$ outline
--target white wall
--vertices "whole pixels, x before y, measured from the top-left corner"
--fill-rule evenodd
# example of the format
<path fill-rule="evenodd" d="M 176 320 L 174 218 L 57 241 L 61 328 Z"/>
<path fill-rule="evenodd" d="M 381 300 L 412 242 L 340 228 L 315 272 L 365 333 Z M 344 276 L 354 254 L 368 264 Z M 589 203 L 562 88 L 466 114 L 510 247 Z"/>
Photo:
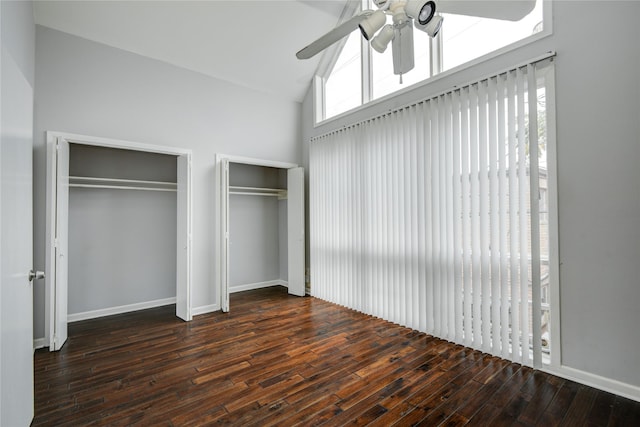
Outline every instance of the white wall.
<path fill-rule="evenodd" d="M 282 220 L 282 206 L 284 202 L 270 196 L 230 195 L 229 209 L 230 235 L 229 245 L 230 253 L 230 261 L 229 284 L 231 291 L 246 290 L 248 285 L 275 280 L 286 280 L 286 274 L 282 276 L 281 265 L 283 261 L 286 269 L 286 252 L 283 259 L 280 253 L 283 241 L 287 241 L 286 214 L 286 204 L 284 211 L 284 227 L 279 227 Z M 286 176 L 286 171 L 279 169 L 231 162 L 229 169 L 229 182 L 231 186 L 273 188 L 286 188 L 286 182 L 282 182 L 281 176 Z"/>
<path fill-rule="evenodd" d="M 139 191 L 85 188 L 71 188 L 69 192 L 69 250 L 68 315 L 176 297 L 176 192 Z"/>
<path fill-rule="evenodd" d="M 146 191 L 96 188 L 81 188 L 71 187 L 69 191 L 69 254 L 68 315 L 176 297 L 176 244 L 177 198 L 175 192 Z M 69 171 L 71 176 L 125 179 L 171 182 L 177 182 L 177 156 L 127 150 L 122 150 L 78 144 L 70 144 Z"/>
<path fill-rule="evenodd" d="M 565 365 L 640 387 L 640 309 L 640 198 L 640 87 L 638 72 L 640 65 L 640 28 L 637 24 L 640 8 L 640 2 L 616 2 L 576 4 L 563 2 L 558 5 L 557 48 L 564 58 L 557 67 L 558 142 L 560 231 L 562 356 Z M 602 14 L 612 25 L 612 30 L 594 33 L 585 28 L 584 23 L 599 19 Z"/>
<path fill-rule="evenodd" d="M 230 288 L 262 282 L 280 279 L 279 256 L 278 200 L 274 197 L 235 195 L 230 195 L 229 211 L 230 231 L 230 263 L 229 282 Z"/>
<path fill-rule="evenodd" d="M 16 1 L 2 1 L 2 20 L 1 24 L 2 30 L 2 47 L 12 58 L 21 72 L 32 87 L 34 86 L 35 74 L 35 28 L 32 5 L 30 2 Z"/>
<path fill-rule="evenodd" d="M 556 51 L 557 153 L 558 161 L 559 221 L 562 367 L 559 372 L 585 382 L 625 393 L 640 399 L 640 269 L 640 109 L 640 43 L 640 27 L 636 24 L 640 13 L 640 2 L 611 1 L 601 2 L 555 1 L 554 6 L 554 34 L 522 48 L 435 81 L 431 84 L 411 91 L 314 129 L 310 92 L 303 105 L 303 139 L 307 145 L 309 138 L 442 91 L 551 51 Z M 606 16 L 607 27 L 595 30 L 591 23 L 602 22 Z M 303 155 L 308 166 L 307 149 Z"/>
<path fill-rule="evenodd" d="M 146 152 L 142 151 L 118 149 L 80 144 L 70 143 L 69 168 L 70 176 L 108 178 L 169 182 L 177 183 L 177 156 L 173 155 Z"/>
<path fill-rule="evenodd" d="M 300 130 L 300 104 L 261 93 L 160 62 L 43 27 L 36 27 L 36 109 L 34 166 L 35 260 L 37 266 L 44 265 L 45 243 L 45 131 L 52 130 L 176 147 L 193 149 L 193 255 L 192 300 L 194 309 L 213 309 L 219 305 L 219 291 L 214 270 L 214 155 L 218 153 L 301 163 Z M 34 308 L 35 338 L 44 337 L 44 290 L 38 287 L 35 294 Z"/>

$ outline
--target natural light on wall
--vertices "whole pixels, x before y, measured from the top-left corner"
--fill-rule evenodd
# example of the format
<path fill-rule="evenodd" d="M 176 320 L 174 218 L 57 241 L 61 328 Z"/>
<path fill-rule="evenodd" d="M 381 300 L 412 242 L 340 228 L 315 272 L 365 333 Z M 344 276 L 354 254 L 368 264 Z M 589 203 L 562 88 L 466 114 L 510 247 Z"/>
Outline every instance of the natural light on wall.
<path fill-rule="evenodd" d="M 360 36 L 359 32 L 353 32 L 348 38 L 346 43 L 332 71 L 325 84 L 325 118 L 331 117 L 361 105 L 361 80 L 362 78 L 360 54 Z"/>
<path fill-rule="evenodd" d="M 427 79 L 439 73 L 457 67 L 538 33 L 543 30 L 543 0 L 538 0 L 532 12 L 519 21 L 515 22 L 492 19 L 443 14 L 444 20 L 441 32 L 436 38 L 432 39 L 422 31 L 414 30 L 414 48 L 415 68 L 402 76 L 402 84 L 398 75 L 393 74 L 393 64 L 391 46 L 382 55 L 370 48 L 369 43 L 363 40 L 359 31 L 354 31 L 349 37 L 329 74 L 324 78 L 323 118 L 327 119 Z M 364 0 L 362 9 L 376 9 L 370 0 Z M 362 87 L 363 75 L 369 76 L 364 82 L 370 82 L 370 87 Z M 360 49 L 369 49 L 369 54 L 363 56 Z M 362 59 L 370 56 L 370 63 Z"/>

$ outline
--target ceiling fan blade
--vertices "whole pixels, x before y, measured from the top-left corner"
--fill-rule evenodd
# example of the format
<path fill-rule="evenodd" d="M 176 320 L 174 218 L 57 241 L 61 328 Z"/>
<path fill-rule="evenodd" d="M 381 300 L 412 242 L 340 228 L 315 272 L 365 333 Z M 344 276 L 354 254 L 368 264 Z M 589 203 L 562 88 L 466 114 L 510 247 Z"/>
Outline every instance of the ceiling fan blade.
<path fill-rule="evenodd" d="M 366 10 L 344 22 L 295 54 L 298 59 L 309 59 L 349 34 L 358 27 L 361 22 L 374 12 L 371 10 Z"/>
<path fill-rule="evenodd" d="M 440 0 L 436 2 L 436 8 L 437 12 L 497 19 L 504 20 L 517 21 L 521 19 L 531 12 L 535 6 L 536 0 Z"/>

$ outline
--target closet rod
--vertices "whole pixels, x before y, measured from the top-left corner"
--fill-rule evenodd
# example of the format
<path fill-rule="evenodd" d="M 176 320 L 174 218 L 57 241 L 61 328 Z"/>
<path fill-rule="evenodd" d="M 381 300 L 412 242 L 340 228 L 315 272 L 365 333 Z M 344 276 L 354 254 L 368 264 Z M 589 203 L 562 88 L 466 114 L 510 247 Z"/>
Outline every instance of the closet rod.
<path fill-rule="evenodd" d="M 119 183 L 126 184 L 141 184 L 145 185 L 157 186 L 161 185 L 169 187 L 175 187 L 178 185 L 174 182 L 159 181 L 139 180 L 125 179 L 111 178 L 91 177 L 73 176 L 69 176 L 69 180 L 73 182 L 74 181 L 99 182 L 105 184 L 112 184 L 110 183 L 119 184 Z"/>
<path fill-rule="evenodd" d="M 240 191 L 242 192 L 233 191 L 229 191 L 230 196 L 231 195 L 240 195 L 261 196 L 281 197 L 281 194 L 277 193 L 272 193 L 248 192 Z"/>
<path fill-rule="evenodd" d="M 69 184 L 69 188 L 88 188 L 111 189 L 129 190 L 152 191 L 156 191 L 175 192 L 178 190 L 174 188 L 159 188 L 145 187 L 109 185 L 89 184 Z"/>
<path fill-rule="evenodd" d="M 242 191 L 265 192 L 280 192 L 287 191 L 284 189 L 269 188 L 259 187 L 253 187 L 233 186 L 229 186 L 230 191 L 238 190 Z"/>

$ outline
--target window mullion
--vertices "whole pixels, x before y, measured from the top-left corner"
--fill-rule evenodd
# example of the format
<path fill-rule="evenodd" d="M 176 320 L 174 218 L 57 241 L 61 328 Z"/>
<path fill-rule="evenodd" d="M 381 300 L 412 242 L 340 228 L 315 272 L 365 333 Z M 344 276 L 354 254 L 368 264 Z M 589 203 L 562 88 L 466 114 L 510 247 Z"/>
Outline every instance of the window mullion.
<path fill-rule="evenodd" d="M 371 49 L 367 40 L 362 37 L 361 44 L 361 59 L 362 79 L 361 83 L 362 87 L 361 95 L 362 93 L 362 103 L 363 105 L 371 101 L 373 97 L 372 74 Z"/>
<path fill-rule="evenodd" d="M 361 86 L 361 93 L 362 105 L 363 105 L 369 102 L 373 99 L 372 74 L 372 68 L 371 49 L 368 41 L 362 36 L 361 43 L 361 69 L 362 73 Z M 365 10 L 374 9 L 374 6 L 371 0 L 361 0 L 361 10 Z"/>

